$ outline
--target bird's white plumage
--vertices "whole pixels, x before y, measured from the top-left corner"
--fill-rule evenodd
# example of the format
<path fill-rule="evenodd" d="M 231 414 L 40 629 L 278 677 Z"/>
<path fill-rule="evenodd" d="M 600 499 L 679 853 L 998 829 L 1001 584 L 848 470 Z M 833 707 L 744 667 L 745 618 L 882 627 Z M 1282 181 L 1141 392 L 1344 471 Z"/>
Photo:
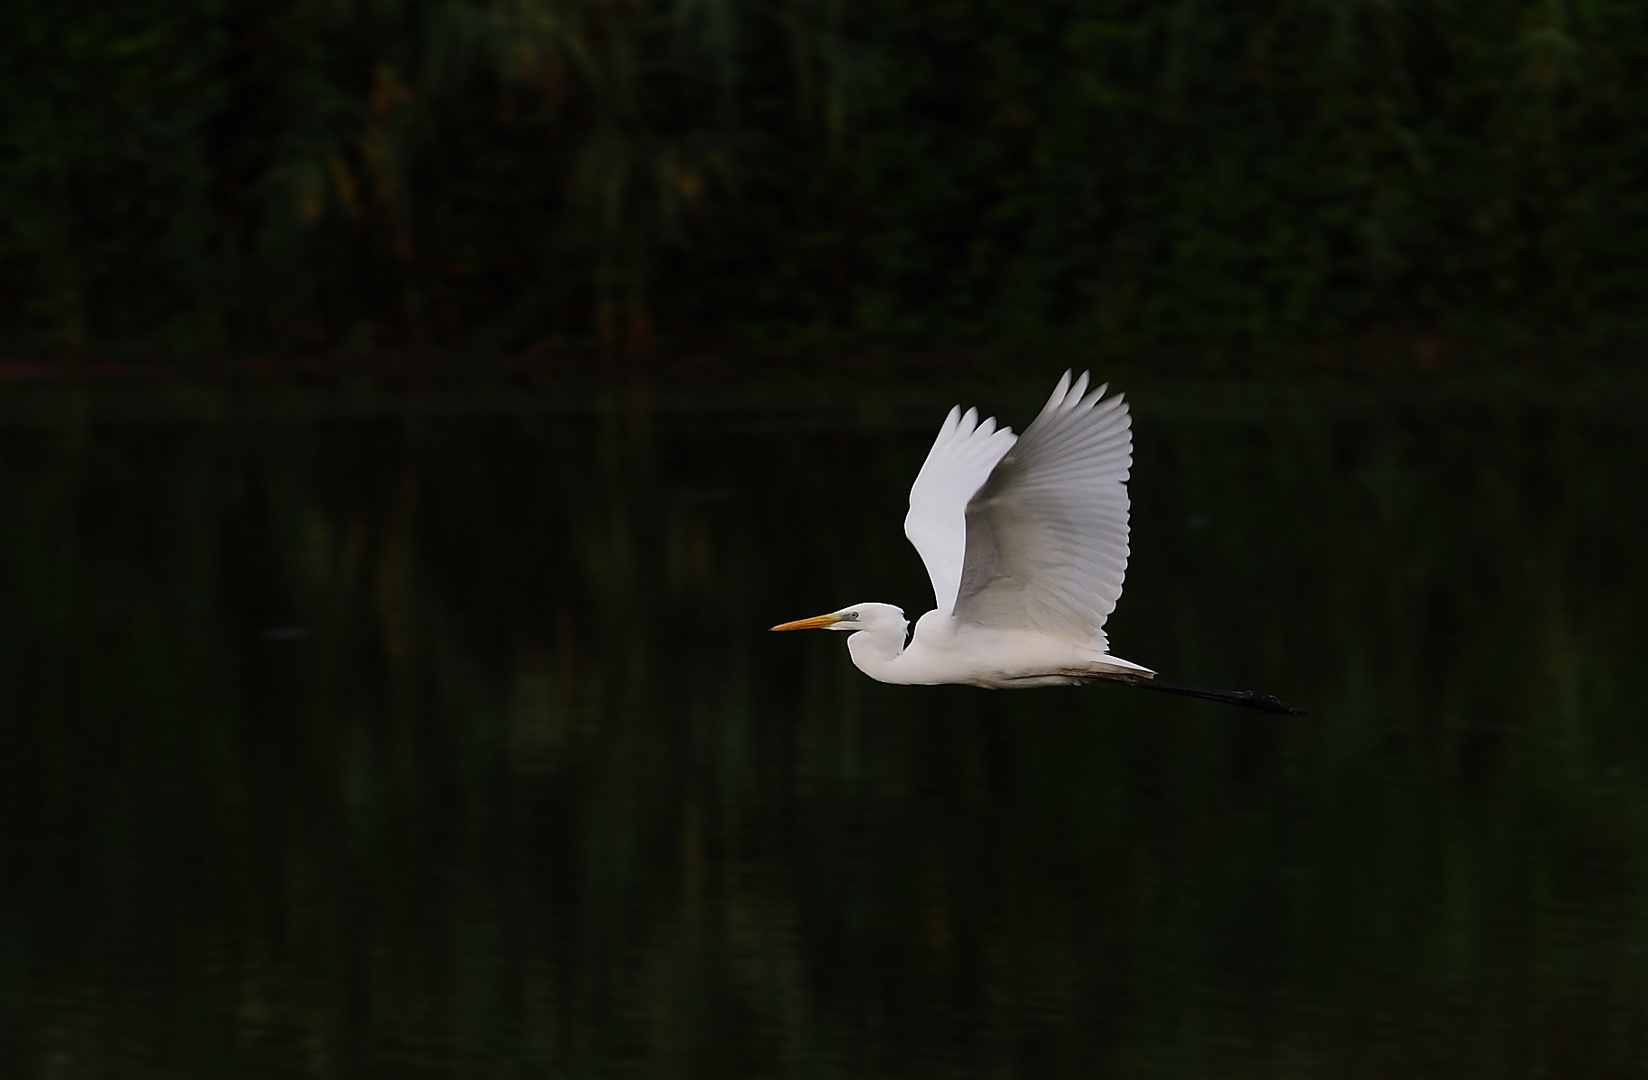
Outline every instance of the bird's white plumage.
<path fill-rule="evenodd" d="M 863 604 L 773 629 L 825 628 L 850 631 L 849 651 L 856 666 L 878 680 L 897 683 L 959 683 L 998 688 L 1068 684 L 1098 677 L 1148 678 L 1150 670 L 1109 654 L 1103 626 L 1120 596 L 1129 552 L 1127 482 L 1132 460 L 1130 417 L 1121 396 L 1104 399 L 1105 386 L 1089 392 L 1087 374 L 1073 380 L 1067 371 L 1043 409 L 1021 436 L 972 410 L 951 409 L 912 487 L 904 530 L 923 560 L 933 584 L 937 608 L 922 617 L 907 645 L 903 611 L 887 604 Z"/>
<path fill-rule="evenodd" d="M 966 513 L 969 501 L 1018 439 L 1008 427 L 998 429 L 994 417 L 979 421 L 977 409 L 969 408 L 964 415 L 958 405 L 949 412 L 911 489 L 904 531 L 924 562 L 934 589 L 937 610 L 949 615 L 954 609 L 963 574 L 967 537 Z"/>

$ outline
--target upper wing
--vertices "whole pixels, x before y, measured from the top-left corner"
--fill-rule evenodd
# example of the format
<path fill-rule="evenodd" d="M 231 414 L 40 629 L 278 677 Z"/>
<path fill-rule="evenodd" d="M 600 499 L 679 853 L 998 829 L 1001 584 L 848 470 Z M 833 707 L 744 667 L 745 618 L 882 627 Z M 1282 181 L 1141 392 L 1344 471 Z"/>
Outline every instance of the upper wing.
<path fill-rule="evenodd" d="M 953 610 L 962 578 L 963 559 L 966 548 L 966 512 L 969 501 L 1017 439 L 1009 427 L 998 429 L 993 417 L 979 422 L 976 408 L 962 414 L 958 405 L 950 411 L 911 489 L 905 532 L 926 566 L 933 585 L 937 609 L 948 615 Z"/>
<path fill-rule="evenodd" d="M 1128 554 L 1129 500 L 1125 485 L 1132 461 L 1130 417 L 1120 394 L 1102 401 L 1105 385 L 1087 394 L 1088 376 L 1084 373 L 1073 385 L 1067 371 L 1044 408 L 967 504 L 965 559 L 955 616 L 989 627 L 1033 630 L 1105 650 L 1104 622 L 1121 594 Z"/>

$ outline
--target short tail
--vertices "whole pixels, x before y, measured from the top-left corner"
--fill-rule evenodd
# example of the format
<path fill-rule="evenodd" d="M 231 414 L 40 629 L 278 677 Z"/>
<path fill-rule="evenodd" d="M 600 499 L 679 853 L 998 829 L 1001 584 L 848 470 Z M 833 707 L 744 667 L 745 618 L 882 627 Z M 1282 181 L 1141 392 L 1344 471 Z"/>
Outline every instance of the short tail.
<path fill-rule="evenodd" d="M 1276 715 L 1307 716 L 1308 712 L 1283 702 L 1271 694 L 1254 691 L 1238 691 L 1195 687 L 1172 683 L 1155 678 L 1122 675 L 1107 677 L 1114 681 L 1122 682 L 1129 686 L 1228 704 L 1264 713 Z"/>

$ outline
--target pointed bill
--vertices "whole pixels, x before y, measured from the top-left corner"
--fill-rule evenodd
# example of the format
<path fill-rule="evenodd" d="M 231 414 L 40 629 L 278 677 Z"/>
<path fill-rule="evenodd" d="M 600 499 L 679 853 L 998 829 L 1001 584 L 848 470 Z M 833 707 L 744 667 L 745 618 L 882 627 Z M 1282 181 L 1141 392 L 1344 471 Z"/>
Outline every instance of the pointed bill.
<path fill-rule="evenodd" d="M 838 622 L 843 621 L 843 617 L 835 612 L 808 618 L 784 623 L 771 627 L 771 631 L 786 631 L 821 628 L 826 628 Z"/>

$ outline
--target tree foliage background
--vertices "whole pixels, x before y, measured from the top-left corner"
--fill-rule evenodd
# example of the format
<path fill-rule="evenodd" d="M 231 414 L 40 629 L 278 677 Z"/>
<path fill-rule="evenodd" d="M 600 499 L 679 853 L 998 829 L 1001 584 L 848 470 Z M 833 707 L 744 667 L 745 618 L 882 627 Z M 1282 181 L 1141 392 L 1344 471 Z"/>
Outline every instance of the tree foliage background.
<path fill-rule="evenodd" d="M 5 8 L 0 36 L 0 347 L 16 351 L 424 348 L 644 350 L 692 342 L 1056 342 L 1145 348 L 1214 342 L 1264 346 L 1332 339 L 1376 329 L 1477 337 L 1513 334 L 1611 341 L 1641 338 L 1648 285 L 1648 88 L 1636 77 L 1648 52 L 1648 3 L 1624 0 L 735 0 L 70 0 Z"/>

